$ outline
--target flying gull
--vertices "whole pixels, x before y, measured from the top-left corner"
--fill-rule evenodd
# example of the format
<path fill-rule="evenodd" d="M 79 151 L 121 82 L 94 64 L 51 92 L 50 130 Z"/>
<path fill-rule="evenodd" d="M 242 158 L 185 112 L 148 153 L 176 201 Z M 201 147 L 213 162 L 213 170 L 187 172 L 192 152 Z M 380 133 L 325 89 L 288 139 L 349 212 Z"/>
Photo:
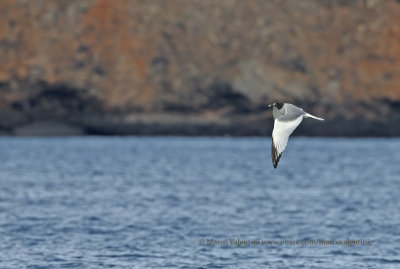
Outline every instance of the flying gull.
<path fill-rule="evenodd" d="M 272 134 L 272 151 L 271 153 L 273 166 L 276 168 L 284 150 L 285 150 L 289 137 L 292 133 L 298 126 L 304 118 L 312 118 L 318 120 L 323 121 L 324 119 L 316 117 L 304 111 L 300 108 L 291 104 L 287 103 L 276 102 L 268 106 L 268 108 L 273 108 L 274 128 Z"/>

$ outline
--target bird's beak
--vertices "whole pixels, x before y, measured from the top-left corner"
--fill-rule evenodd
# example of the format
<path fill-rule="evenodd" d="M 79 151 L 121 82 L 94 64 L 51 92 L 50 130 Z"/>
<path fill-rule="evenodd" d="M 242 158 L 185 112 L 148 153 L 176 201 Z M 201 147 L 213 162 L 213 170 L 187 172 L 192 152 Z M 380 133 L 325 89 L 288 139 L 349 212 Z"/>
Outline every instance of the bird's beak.
<path fill-rule="evenodd" d="M 272 108 L 273 105 L 268 105 L 267 108 L 268 109 Z"/>

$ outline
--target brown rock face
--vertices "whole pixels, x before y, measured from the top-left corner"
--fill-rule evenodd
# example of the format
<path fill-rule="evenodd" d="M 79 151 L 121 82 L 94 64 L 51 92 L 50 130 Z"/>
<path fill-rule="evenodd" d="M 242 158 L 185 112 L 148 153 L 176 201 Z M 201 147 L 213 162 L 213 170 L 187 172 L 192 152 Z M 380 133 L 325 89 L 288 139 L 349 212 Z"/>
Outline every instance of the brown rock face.
<path fill-rule="evenodd" d="M 264 135 L 272 129 L 271 113 L 265 111 L 266 105 L 276 100 L 293 103 L 327 120 L 323 123 L 306 121 L 295 133 L 309 135 L 400 135 L 400 1 L 335 1 L 321 0 L 307 1 L 285 0 L 276 1 L 192 0 L 152 1 L 69 0 L 47 1 L 5 0 L 0 3 L 0 134 L 29 134 L 29 126 L 35 126 L 34 134 L 38 133 L 38 126 L 48 126 L 52 121 L 75 134 L 201 134 Z"/>

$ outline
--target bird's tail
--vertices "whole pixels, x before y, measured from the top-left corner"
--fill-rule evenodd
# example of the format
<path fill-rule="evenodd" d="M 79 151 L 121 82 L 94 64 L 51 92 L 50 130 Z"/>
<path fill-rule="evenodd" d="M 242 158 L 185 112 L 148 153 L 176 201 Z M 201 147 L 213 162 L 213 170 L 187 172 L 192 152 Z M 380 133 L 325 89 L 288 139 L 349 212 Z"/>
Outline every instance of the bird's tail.
<path fill-rule="evenodd" d="M 317 120 L 324 121 L 324 119 L 322 118 L 317 117 L 312 115 L 308 113 L 307 113 L 303 116 L 306 118 L 312 118 Z"/>

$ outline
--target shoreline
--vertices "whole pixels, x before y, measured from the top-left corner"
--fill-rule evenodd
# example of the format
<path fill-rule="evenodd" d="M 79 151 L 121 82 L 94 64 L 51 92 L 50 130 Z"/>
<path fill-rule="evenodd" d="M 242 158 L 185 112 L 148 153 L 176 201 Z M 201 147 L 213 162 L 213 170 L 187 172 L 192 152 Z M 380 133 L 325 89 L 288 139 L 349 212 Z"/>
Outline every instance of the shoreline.
<path fill-rule="evenodd" d="M 246 124 L 242 122 L 220 123 L 215 122 L 211 123 L 202 123 L 184 122 L 172 124 L 157 122 L 136 122 L 110 121 L 76 122 L 74 123 L 62 121 L 36 121 L 5 130 L 0 130 L 0 136 L 24 137 L 25 136 L 42 136 L 46 137 L 51 136 L 171 136 L 194 137 L 267 137 L 271 135 L 272 131 L 272 121 L 268 120 L 260 122 L 259 121 Z M 302 137 L 330 137 L 334 138 L 338 137 L 349 138 L 381 138 L 400 137 L 400 127 L 394 128 L 387 128 L 384 124 L 375 122 L 359 123 L 357 127 L 352 120 L 339 123 L 336 121 L 327 121 L 323 123 L 323 128 L 316 123 L 305 120 L 294 133 L 292 136 Z"/>

